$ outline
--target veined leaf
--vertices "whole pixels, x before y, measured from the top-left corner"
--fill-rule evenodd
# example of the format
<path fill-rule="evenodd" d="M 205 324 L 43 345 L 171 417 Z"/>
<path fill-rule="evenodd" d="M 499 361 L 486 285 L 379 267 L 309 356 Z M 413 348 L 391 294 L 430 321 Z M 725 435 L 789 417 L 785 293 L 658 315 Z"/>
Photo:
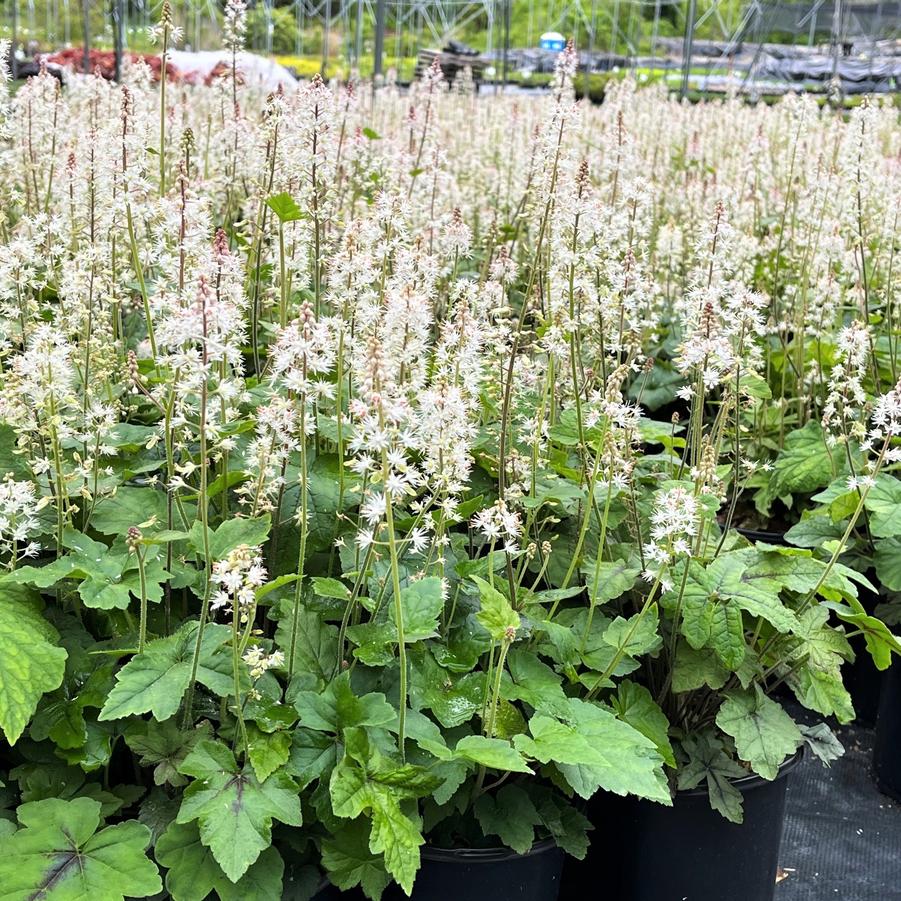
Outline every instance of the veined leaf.
<path fill-rule="evenodd" d="M 405 812 L 401 807 L 401 800 L 430 793 L 442 780 L 431 776 L 425 768 L 400 765 L 385 759 L 369 742 L 363 729 L 352 729 L 345 735 L 347 755 L 333 770 L 329 782 L 329 789 L 333 810 L 336 816 L 352 819 L 366 813 L 370 819 L 369 849 L 372 855 L 382 855 L 386 869 L 409 895 L 420 863 L 420 846 L 424 843 L 419 816 L 415 811 Z"/>
<path fill-rule="evenodd" d="M 781 764 L 796 751 L 803 738 L 796 724 L 778 703 L 767 697 L 759 686 L 755 686 L 754 691 L 730 692 L 717 713 L 716 724 L 728 735 L 734 739 L 739 756 L 750 764 L 753 770 L 765 779 L 775 779 Z"/>
<path fill-rule="evenodd" d="M 437 577 L 427 577 L 401 588 L 400 596 L 404 622 L 405 643 L 411 643 L 436 636 L 438 628 L 438 619 L 444 607 L 444 599 L 441 579 Z M 394 603 L 389 606 L 389 618 L 396 628 Z"/>
<path fill-rule="evenodd" d="M 340 733 L 345 729 L 362 726 L 387 726 L 397 720 L 396 712 L 382 693 L 372 692 L 359 696 L 353 692 L 348 671 L 331 681 L 324 691 L 299 691 L 294 694 L 293 703 L 300 717 L 300 726 L 317 731 Z"/>
<path fill-rule="evenodd" d="M 520 625 L 520 618 L 518 614 L 504 595 L 486 581 L 476 576 L 470 576 L 478 587 L 482 609 L 475 615 L 478 621 L 495 641 L 510 640 Z"/>
<path fill-rule="evenodd" d="M 272 195 L 266 199 L 265 203 L 275 214 L 281 223 L 295 221 L 306 218 L 306 216 L 291 195 L 286 192 L 283 192 L 278 194 Z"/>
<path fill-rule="evenodd" d="M 683 742 L 683 747 L 688 755 L 688 762 L 682 769 L 679 775 L 678 786 L 680 790 L 689 790 L 698 786 L 702 780 L 706 780 L 711 807 L 731 822 L 739 824 L 743 822 L 743 804 L 741 792 L 733 785 L 733 780 L 747 776 L 746 771 L 727 755 L 721 741 L 713 735 L 705 732 L 696 737 L 688 738 Z"/>
<path fill-rule="evenodd" d="M 214 530 L 210 530 L 208 536 L 210 560 L 221 560 L 226 558 L 230 552 L 243 545 L 253 548 L 262 545 L 268 537 L 271 526 L 269 513 L 257 518 L 229 518 Z M 191 543 L 201 557 L 205 552 L 202 525 L 196 520 L 189 532 Z"/>
<path fill-rule="evenodd" d="M 479 797 L 474 806 L 474 813 L 485 835 L 497 835 L 505 845 L 520 854 L 524 854 L 530 850 L 534 842 L 535 834 L 534 827 L 542 824 L 542 820 L 528 793 L 517 785 L 505 785 L 493 795 L 486 793 Z"/>
<path fill-rule="evenodd" d="M 285 731 L 263 732 L 251 723 L 248 727 L 248 749 L 250 762 L 258 779 L 263 782 L 285 764 L 290 756 L 292 740 L 290 733 Z"/>
<path fill-rule="evenodd" d="M 201 741 L 180 766 L 180 772 L 196 778 L 185 791 L 177 819 L 177 823 L 184 824 L 197 820 L 201 840 L 212 852 L 213 856 L 231 882 L 237 882 L 271 843 L 272 820 L 299 827 L 302 821 L 297 787 L 291 778 L 280 772 L 261 782 L 250 767 L 239 768 L 230 750 L 221 742 Z"/>
<path fill-rule="evenodd" d="M 134 527 L 157 523 L 163 528 L 167 521 L 168 513 L 166 492 L 148 487 L 138 487 L 120 486 L 112 496 L 99 500 L 91 518 L 91 526 L 99 532 L 106 535 L 124 535 L 130 527 Z"/>
<path fill-rule="evenodd" d="M 862 604 L 856 598 L 848 597 L 850 607 L 831 602 L 824 602 L 824 605 L 834 610 L 840 619 L 857 627 L 863 633 L 867 648 L 878 670 L 887 669 L 892 661 L 892 654 L 901 654 L 901 639 L 894 635 L 880 619 L 868 614 Z"/>
<path fill-rule="evenodd" d="M 116 683 L 98 717 L 100 721 L 117 719 L 130 715 L 151 712 L 157 720 L 164 721 L 176 713 L 189 684 L 198 623 L 190 620 L 174 634 L 148 643 L 143 653 L 135 655 L 116 675 Z M 234 690 L 231 657 L 219 650 L 231 637 L 231 629 L 221 624 L 207 623 L 203 633 L 197 679 L 217 694 L 227 696 Z"/>
<path fill-rule="evenodd" d="M 676 767 L 676 762 L 668 735 L 669 723 L 663 712 L 653 699 L 647 688 L 629 680 L 624 680 L 618 685 L 616 694 L 610 701 L 619 718 L 653 741 L 660 755 L 670 767 Z"/>
<path fill-rule="evenodd" d="M 385 869 L 382 855 L 373 853 L 369 847 L 369 827 L 365 819 L 356 819 L 330 832 L 322 841 L 322 864 L 332 883 L 344 892 L 359 885 L 369 899 L 378 899 L 391 880 Z"/>
<path fill-rule="evenodd" d="M 632 588 L 641 570 L 639 566 L 631 565 L 629 561 L 602 561 L 598 564 L 595 560 L 590 560 L 582 565 L 581 570 L 584 575 L 590 591 L 594 592 L 594 586 L 597 585 L 597 591 L 592 600 L 598 605 L 618 598 Z"/>
<path fill-rule="evenodd" d="M 589 798 L 599 787 L 618 794 L 632 794 L 670 804 L 670 794 L 662 769 L 663 762 L 653 742 L 631 726 L 619 720 L 609 711 L 588 702 L 570 698 L 566 719 L 558 719 L 538 713 L 528 722 L 531 736 L 519 735 L 514 738 L 514 746 L 523 753 L 544 763 L 555 762 L 573 789 L 583 798 Z"/>
<path fill-rule="evenodd" d="M 184 824 L 172 821 L 155 846 L 155 855 L 159 863 L 168 869 L 165 881 L 167 890 L 174 901 L 202 901 L 214 892 L 217 901 L 281 901 L 283 894 L 283 881 L 284 863 L 278 851 L 272 847 L 266 848 L 238 881 L 234 882 L 227 877 L 207 847 L 202 843 L 196 823 Z"/>
<path fill-rule="evenodd" d="M 455 749 L 455 755 L 489 768 L 504 771 L 528 773 L 532 772 L 522 754 L 508 741 L 497 738 L 490 738 L 478 735 L 472 735 L 459 739 Z"/>
<path fill-rule="evenodd" d="M 9 743 L 14 744 L 20 737 L 44 693 L 55 690 L 62 684 L 67 656 L 66 649 L 57 646 L 58 632 L 42 617 L 40 599 L 20 586 L 0 583 L 0 727 Z"/>
<path fill-rule="evenodd" d="M 778 496 L 794 493 L 809 493 L 829 485 L 833 478 L 833 464 L 827 448 L 822 428 L 818 420 L 811 420 L 805 426 L 786 435 L 782 451 L 775 461 L 773 472 L 773 483 Z"/>
<path fill-rule="evenodd" d="M 22 829 L 0 839 L 0 898 L 6 901 L 121 901 L 125 898 L 141 898 L 157 894 L 163 889 L 156 866 L 147 857 L 145 852 L 150 842 L 150 830 L 142 824 L 132 820 L 98 830 L 101 820 L 101 803 L 82 796 L 71 801 L 48 799 L 24 804 L 16 811 Z"/>
<path fill-rule="evenodd" d="M 170 784 L 174 786 L 181 786 L 187 783 L 188 779 L 178 772 L 179 766 L 199 740 L 211 738 L 211 726 L 205 722 L 198 727 L 185 730 L 180 728 L 173 717 L 162 722 L 141 720 L 131 723 L 124 736 L 127 744 L 135 754 L 140 755 L 141 766 L 155 765 L 154 774 L 154 781 L 156 785 Z"/>
<path fill-rule="evenodd" d="M 301 605 L 296 615 L 297 621 L 296 639 L 294 643 L 294 671 L 312 673 L 322 680 L 331 678 L 337 666 L 338 646 L 337 640 L 338 630 L 335 626 L 324 622 L 321 615 Z M 290 653 L 295 614 L 294 609 L 294 597 L 281 600 L 277 608 L 278 624 L 275 635 L 275 643 L 288 657 Z"/>

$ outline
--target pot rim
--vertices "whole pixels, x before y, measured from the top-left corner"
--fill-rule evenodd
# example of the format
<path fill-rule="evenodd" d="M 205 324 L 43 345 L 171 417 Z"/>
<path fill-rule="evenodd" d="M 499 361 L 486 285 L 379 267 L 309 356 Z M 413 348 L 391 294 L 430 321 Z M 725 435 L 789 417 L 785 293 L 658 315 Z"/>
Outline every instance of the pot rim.
<path fill-rule="evenodd" d="M 432 845 L 427 845 L 422 848 L 421 853 L 423 859 L 435 860 L 451 862 L 482 863 L 493 863 L 525 858 L 545 853 L 558 848 L 557 843 L 551 838 L 547 838 L 535 842 L 531 848 L 523 855 L 506 847 L 472 848 L 444 848 Z"/>
<path fill-rule="evenodd" d="M 779 530 L 767 529 L 759 529 L 742 526 L 735 526 L 735 530 L 744 537 L 750 540 L 766 542 L 779 545 L 790 546 L 785 537 L 788 528 Z"/>
<path fill-rule="evenodd" d="M 776 777 L 772 780 L 768 780 L 753 772 L 745 776 L 728 780 L 731 784 L 741 792 L 763 785 L 770 785 L 787 777 L 792 770 L 800 763 L 804 756 L 805 747 L 803 743 L 794 754 L 780 765 Z M 706 785 L 690 789 L 676 791 L 676 797 L 683 796 L 689 797 L 709 794 Z"/>

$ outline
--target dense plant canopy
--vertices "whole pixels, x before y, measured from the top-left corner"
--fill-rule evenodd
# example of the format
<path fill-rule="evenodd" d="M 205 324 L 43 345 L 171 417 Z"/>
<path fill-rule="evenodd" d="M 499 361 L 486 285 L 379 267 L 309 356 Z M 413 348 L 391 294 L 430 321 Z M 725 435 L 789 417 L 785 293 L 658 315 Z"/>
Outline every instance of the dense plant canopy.
<path fill-rule="evenodd" d="M 840 667 L 863 648 L 884 669 L 899 641 L 860 599 L 873 590 L 871 565 L 888 590 L 901 590 L 897 275 L 900 135 L 897 110 L 867 104 L 843 120 L 801 96 L 756 109 L 734 100 L 694 107 L 624 82 L 599 109 L 574 103 L 568 50 L 554 92 L 541 99 L 479 98 L 465 81 L 448 89 L 435 69 L 407 95 L 310 81 L 264 96 L 227 70 L 210 85 L 153 86 L 145 67 L 128 67 L 122 86 L 89 76 L 61 85 L 44 73 L 4 101 L 0 267 L 0 728 L 3 732 L 0 879 L 8 897 L 120 899 L 166 892 L 174 899 L 281 899 L 284 884 L 310 896 L 321 876 L 377 899 L 392 879 L 411 892 L 424 843 L 528 849 L 543 837 L 582 857 L 590 834 L 583 803 L 601 790 L 671 804 L 674 790 L 707 785 L 714 809 L 740 823 L 741 797 L 730 781 L 752 771 L 769 780 L 805 742 L 827 761 L 841 751 L 826 724 L 802 726 L 781 706 L 780 686 L 822 717 L 854 718 Z M 745 539 L 735 526 L 789 525 L 788 544 Z M 243 40 L 243 9 L 234 1 L 227 12 L 229 48 Z M 176 37 L 164 16 L 163 48 Z"/>

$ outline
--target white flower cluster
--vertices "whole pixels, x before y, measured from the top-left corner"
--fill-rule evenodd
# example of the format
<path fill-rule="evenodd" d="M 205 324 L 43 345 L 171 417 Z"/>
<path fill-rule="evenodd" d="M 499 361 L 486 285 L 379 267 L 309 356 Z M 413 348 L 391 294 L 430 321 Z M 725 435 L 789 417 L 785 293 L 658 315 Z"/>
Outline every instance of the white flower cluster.
<path fill-rule="evenodd" d="M 866 440 L 863 444 L 864 449 L 870 449 L 878 451 L 881 446 L 885 448 L 884 457 L 886 462 L 891 463 L 901 462 L 901 446 L 891 446 L 892 440 L 901 436 L 901 380 L 893 389 L 879 397 L 875 404 L 871 419 L 872 426 Z"/>
<path fill-rule="evenodd" d="M 257 645 L 251 645 L 245 652 L 242 658 L 249 668 L 251 678 L 255 680 L 259 678 L 271 669 L 285 666 L 285 656 L 282 651 L 276 650 L 268 653 L 265 649 Z"/>
<path fill-rule="evenodd" d="M 10 473 L 0 483 L 0 557 L 9 558 L 6 565 L 13 566 L 21 559 L 36 556 L 41 547 L 37 542 L 30 540 L 30 536 L 39 531 L 38 513 L 46 503 L 45 499 L 37 499 L 33 482 L 14 479 Z"/>
<path fill-rule="evenodd" d="M 871 338 L 867 326 L 856 320 L 839 332 L 837 345 L 839 360 L 833 367 L 828 384 L 829 391 L 822 413 L 822 425 L 827 434 L 827 441 L 831 447 L 853 438 L 860 440 L 866 436 L 866 425 L 861 416 L 866 404 L 867 398 L 864 383 L 869 356 Z"/>
<path fill-rule="evenodd" d="M 237 608 L 240 621 L 245 624 L 252 615 L 256 605 L 256 591 L 267 582 L 267 572 L 263 562 L 261 548 L 241 545 L 229 553 L 227 558 L 214 562 L 212 572 L 212 582 L 219 587 L 212 597 L 210 607 L 211 611 L 230 614 Z"/>
<path fill-rule="evenodd" d="M 651 583 L 659 578 L 663 589 L 668 591 L 672 586 L 665 574 L 667 570 L 677 559 L 691 554 L 691 542 L 697 531 L 700 515 L 700 503 L 690 490 L 681 485 L 658 492 L 651 520 L 651 541 L 645 543 L 643 550 L 646 566 L 644 578 Z"/>
<path fill-rule="evenodd" d="M 233 52 L 239 52 L 243 49 L 247 30 L 246 18 L 247 14 L 247 4 L 242 0 L 227 0 L 223 16 L 223 42 L 226 48 Z"/>
<path fill-rule="evenodd" d="M 472 520 L 471 526 L 477 530 L 486 541 L 493 545 L 499 542 L 503 542 L 503 549 L 508 553 L 514 553 L 518 552 L 522 529 L 521 517 L 519 513 L 508 508 L 504 500 L 500 499 L 494 505 L 485 508 L 476 513 Z"/>

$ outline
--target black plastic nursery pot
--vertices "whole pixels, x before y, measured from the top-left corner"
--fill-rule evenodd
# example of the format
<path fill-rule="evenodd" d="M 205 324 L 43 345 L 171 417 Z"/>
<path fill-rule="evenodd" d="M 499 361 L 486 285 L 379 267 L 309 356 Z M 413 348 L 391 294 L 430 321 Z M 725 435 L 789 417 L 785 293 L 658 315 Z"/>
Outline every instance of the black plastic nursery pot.
<path fill-rule="evenodd" d="M 564 854 L 552 840 L 544 840 L 535 844 L 528 853 L 518 854 L 508 849 L 443 849 L 425 846 L 421 853 L 421 868 L 417 874 L 411 897 L 412 901 L 449 901 L 454 898 L 463 901 L 558 901 Z M 395 899 L 405 897 L 395 885 L 385 896 Z"/>
<path fill-rule="evenodd" d="M 761 542 L 772 545 L 781 546 L 789 545 L 785 538 L 785 530 L 761 530 L 742 527 L 736 527 L 736 531 L 748 540 L 752 542 Z"/>
<path fill-rule="evenodd" d="M 607 881 L 607 873 L 618 873 L 618 880 L 607 896 L 622 901 L 769 901 L 774 897 L 788 777 L 803 755 L 799 752 L 781 767 L 776 779 L 770 782 L 752 774 L 733 783 L 743 796 L 744 821 L 740 826 L 729 822 L 710 807 L 706 784 L 702 788 L 677 793 L 672 807 L 633 798 L 600 801 L 589 806 L 589 818 L 599 827 L 586 865 L 577 868 L 578 880 L 565 879 L 564 899 L 575 898 L 589 888 L 588 878 Z"/>
<path fill-rule="evenodd" d="M 842 667 L 844 683 L 851 697 L 856 716 L 855 721 L 860 726 L 871 727 L 875 725 L 879 709 L 882 686 L 887 674 L 877 669 L 867 648 L 865 638 L 859 635 L 850 639 L 850 643 L 855 653 L 855 661 Z M 860 586 L 858 594 L 861 603 L 868 614 L 873 614 L 880 601 L 880 595 Z M 879 584 L 874 570 L 869 570 L 864 574 L 878 589 Z"/>
<path fill-rule="evenodd" d="M 895 661 L 883 675 L 882 689 L 877 720 L 873 761 L 875 781 L 881 792 L 901 802 L 901 666 Z"/>

